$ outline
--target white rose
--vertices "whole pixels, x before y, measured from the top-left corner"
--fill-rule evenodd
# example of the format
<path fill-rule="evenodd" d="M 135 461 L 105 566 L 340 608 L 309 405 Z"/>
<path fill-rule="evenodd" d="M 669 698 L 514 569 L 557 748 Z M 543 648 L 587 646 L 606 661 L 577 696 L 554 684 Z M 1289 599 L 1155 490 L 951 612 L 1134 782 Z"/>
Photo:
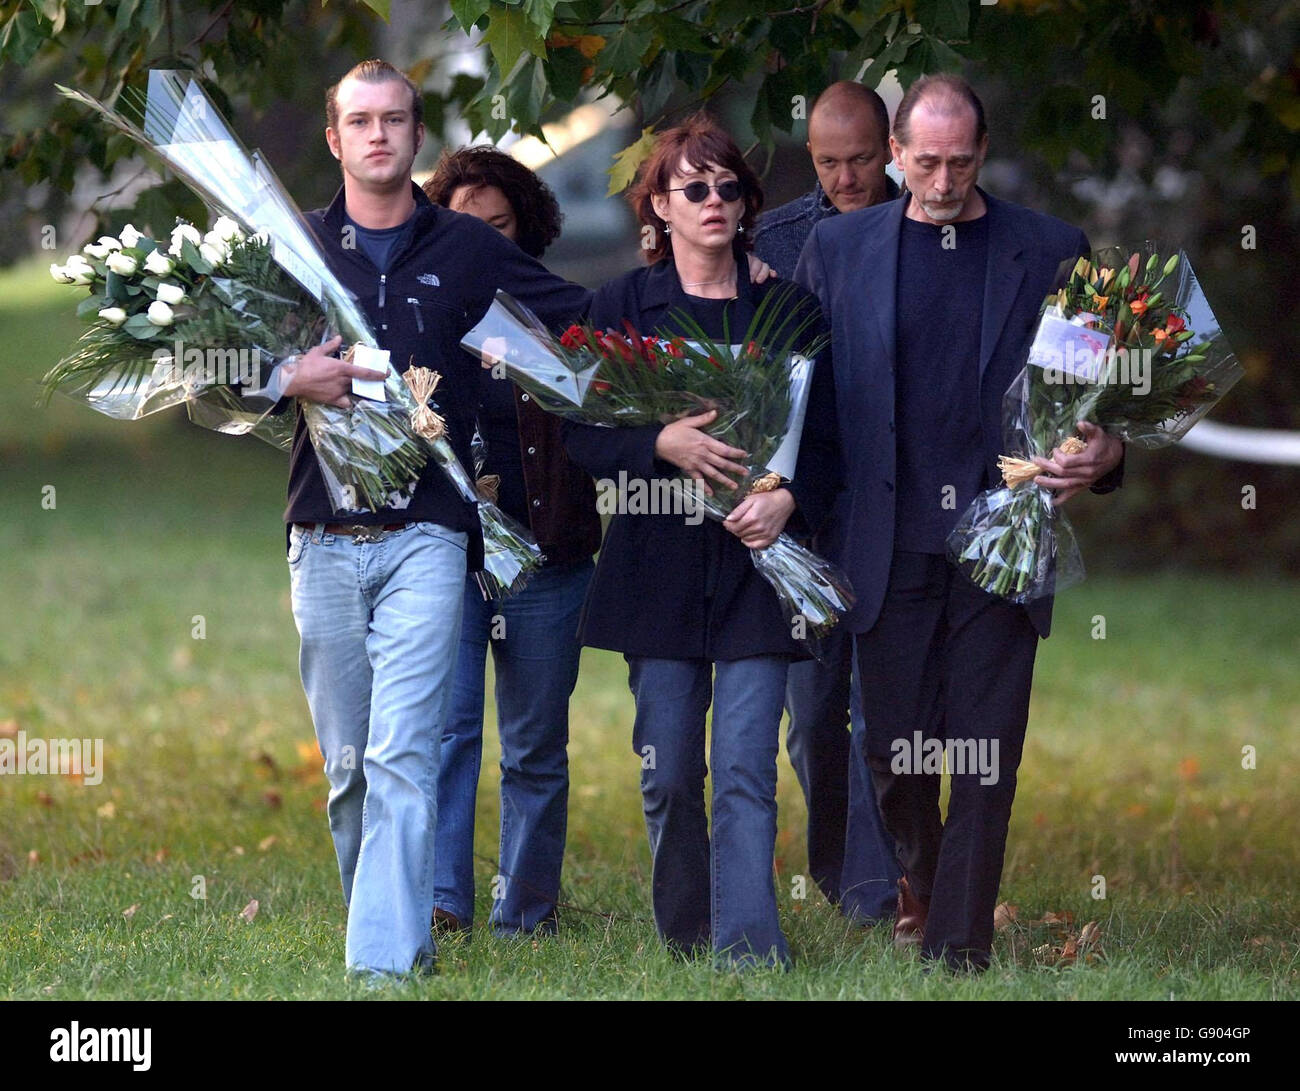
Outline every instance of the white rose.
<path fill-rule="evenodd" d="M 171 244 L 167 253 L 179 258 L 182 252 L 182 240 L 187 239 L 197 247 L 201 242 L 202 237 L 198 230 L 192 224 L 178 223 L 171 233 Z"/>
<path fill-rule="evenodd" d="M 70 257 L 62 271 L 71 278 L 70 283 L 81 285 L 91 284 L 94 278 L 94 269 L 84 257 L 78 254 Z"/>
<path fill-rule="evenodd" d="M 58 283 L 67 284 L 72 284 L 76 282 L 73 277 L 69 275 L 65 267 L 53 262 L 49 268 L 50 274 Z"/>
<path fill-rule="evenodd" d="M 155 300 L 149 307 L 146 313 L 149 321 L 156 326 L 164 327 L 172 324 L 174 320 L 174 312 L 168 304 L 160 300 Z"/>
<path fill-rule="evenodd" d="M 199 247 L 200 256 L 212 266 L 217 267 L 223 264 L 230 255 L 223 244 L 218 240 L 214 242 L 204 241 Z"/>
<path fill-rule="evenodd" d="M 223 215 L 217 218 L 208 234 L 222 241 L 229 243 L 242 241 L 245 236 L 239 224 L 232 219 Z"/>
<path fill-rule="evenodd" d="M 83 253 L 97 259 L 105 259 L 110 252 L 109 248 L 99 243 L 91 244 L 87 243 L 83 248 Z"/>
<path fill-rule="evenodd" d="M 116 306 L 99 309 L 98 316 L 114 327 L 120 326 L 126 321 L 127 315 L 124 309 Z"/>
<path fill-rule="evenodd" d="M 113 272 L 121 276 L 130 276 L 137 272 L 138 264 L 136 259 L 119 251 L 110 254 L 106 260 L 107 267 Z"/>
<path fill-rule="evenodd" d="M 120 232 L 121 245 L 125 248 L 129 248 L 137 246 L 143 234 L 136 229 L 130 224 L 126 224 Z"/>
<path fill-rule="evenodd" d="M 145 257 L 144 267 L 147 272 L 159 277 L 170 275 L 175 270 L 175 262 L 160 250 L 154 250 Z"/>
<path fill-rule="evenodd" d="M 182 303 L 186 298 L 184 288 L 180 285 L 173 283 L 159 283 L 157 290 L 157 298 L 166 304 L 173 305 Z"/>

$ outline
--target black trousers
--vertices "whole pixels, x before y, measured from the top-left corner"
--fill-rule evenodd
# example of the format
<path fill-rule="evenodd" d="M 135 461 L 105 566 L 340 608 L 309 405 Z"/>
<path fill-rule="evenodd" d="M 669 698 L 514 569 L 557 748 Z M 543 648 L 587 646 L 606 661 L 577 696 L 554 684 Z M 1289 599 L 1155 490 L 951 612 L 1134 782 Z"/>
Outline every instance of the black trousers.
<path fill-rule="evenodd" d="M 884 603 L 874 628 L 855 637 L 866 726 L 866 754 L 883 822 L 896 842 L 899 862 L 915 894 L 930 902 L 922 954 L 954 963 L 987 966 L 993 938 L 993 920 L 1018 769 L 1026 730 L 1037 635 L 1024 609 L 978 589 L 940 555 L 895 553 Z M 940 752 L 946 754 L 951 783 L 946 822 L 940 817 Z"/>

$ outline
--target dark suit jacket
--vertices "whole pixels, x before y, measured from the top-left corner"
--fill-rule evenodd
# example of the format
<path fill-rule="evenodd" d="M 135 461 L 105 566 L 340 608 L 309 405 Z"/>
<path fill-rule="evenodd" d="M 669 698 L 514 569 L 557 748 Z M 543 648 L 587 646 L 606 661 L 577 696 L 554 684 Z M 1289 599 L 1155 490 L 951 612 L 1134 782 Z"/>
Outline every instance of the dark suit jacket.
<path fill-rule="evenodd" d="M 611 519 L 586 600 L 581 625 L 582 644 L 640 656 L 728 661 L 761 654 L 807 658 L 807 653 L 793 641 L 773 590 L 755 568 L 748 549 L 722 525 L 707 517 L 698 525 L 687 525 L 681 514 L 618 514 Z M 799 507 L 788 525 L 793 533 L 812 533 L 823 519 L 839 479 L 829 349 L 817 357 L 794 481 L 789 485 Z M 597 290 L 590 313 L 592 325 L 620 330 L 625 317 L 643 334 L 680 332 L 669 312 L 687 305 L 671 258 L 615 278 Z M 564 432 L 569 455 L 595 477 L 617 480 L 620 471 L 645 480 L 679 477 L 678 468 L 654 456 L 655 441 L 662 426 L 608 428 L 566 423 Z M 731 327 L 737 341 L 762 298 L 784 282 L 749 283 L 745 256 L 738 255 L 738 311 Z M 810 295 L 799 290 L 790 317 L 817 306 Z"/>
<path fill-rule="evenodd" d="M 844 622 L 850 632 L 865 632 L 875 624 L 885 595 L 895 535 L 895 468 L 896 281 L 901 224 L 910 194 L 897 200 L 824 220 L 816 225 L 801 255 L 794 279 L 818 296 L 831 327 L 837 410 L 847 496 L 827 554 L 846 570 L 858 599 Z M 1002 481 L 995 462 L 1003 450 L 1002 397 L 1024 364 L 1045 296 L 1054 287 L 1061 264 L 1091 249 L 1084 232 L 1057 219 L 989 196 L 981 190 L 988 207 L 989 231 L 979 367 L 980 410 L 987 488 Z M 1050 597 L 1025 606 L 1041 637 L 1049 632 L 1052 603 Z"/>

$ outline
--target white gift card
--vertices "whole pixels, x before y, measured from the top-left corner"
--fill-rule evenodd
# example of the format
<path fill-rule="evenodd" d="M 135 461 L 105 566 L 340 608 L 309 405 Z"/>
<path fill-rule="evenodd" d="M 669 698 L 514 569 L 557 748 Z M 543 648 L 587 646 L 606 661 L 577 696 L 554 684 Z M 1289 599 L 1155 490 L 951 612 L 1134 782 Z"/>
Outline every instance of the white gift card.
<path fill-rule="evenodd" d="M 390 355 L 388 351 L 358 343 L 355 343 L 352 363 L 356 366 L 378 371 L 388 371 Z M 385 384 L 383 380 L 367 380 L 352 378 L 352 393 L 360 397 L 378 401 L 386 401 Z"/>

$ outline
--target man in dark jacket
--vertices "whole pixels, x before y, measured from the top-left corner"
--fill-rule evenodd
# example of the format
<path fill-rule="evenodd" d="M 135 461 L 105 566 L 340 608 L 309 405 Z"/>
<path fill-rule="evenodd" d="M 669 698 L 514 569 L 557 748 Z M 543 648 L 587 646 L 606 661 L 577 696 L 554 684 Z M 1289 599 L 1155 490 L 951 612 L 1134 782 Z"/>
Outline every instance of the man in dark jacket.
<path fill-rule="evenodd" d="M 893 916 L 899 874 L 892 839 L 885 833 L 861 756 L 862 734 L 860 703 L 852 678 L 852 638 L 839 627 L 825 639 L 822 659 L 792 663 L 788 673 L 786 705 L 789 716 L 787 752 L 804 795 L 808 811 L 807 848 L 810 875 L 829 901 L 839 904 L 844 915 L 865 922 Z M 809 112 L 807 148 L 819 180 L 812 191 L 761 216 L 755 236 L 754 252 L 784 277 L 792 276 L 802 249 L 816 224 L 827 218 L 868 207 L 898 197 L 898 185 L 884 173 L 889 159 L 889 118 L 884 102 L 875 91 L 850 80 L 829 85 Z M 814 551 L 827 552 L 834 538 L 837 509 L 813 544 Z"/>
<path fill-rule="evenodd" d="M 412 494 L 381 510 L 335 514 L 301 413 L 292 448 L 287 514 L 293 613 L 301 636 L 300 671 L 331 786 L 328 811 L 348 912 L 346 959 L 348 969 L 382 976 L 432 965 L 433 853 L 436 779 L 459 633 L 467 564 L 482 555 L 476 507 L 462 498 L 436 464 L 426 465 Z M 426 366 L 443 375 L 435 396 L 452 449 L 467 467 L 478 388 L 477 364 L 458 347 L 461 337 L 482 317 L 500 286 L 557 327 L 586 312 L 590 293 L 555 276 L 481 220 L 435 206 L 410 179 L 410 167 L 423 139 L 418 89 L 383 61 L 365 61 L 327 94 L 327 140 L 343 171 L 343 186 L 329 208 L 307 215 L 333 271 L 357 296 L 394 368 Z M 337 337 L 282 366 L 284 395 L 326 403 L 348 405 L 354 378 L 381 377 L 330 355 L 341 345 Z"/>
<path fill-rule="evenodd" d="M 848 493 L 848 515 L 833 558 L 845 568 L 858 598 L 844 624 L 854 635 L 866 727 L 867 758 L 884 823 L 896 842 L 902 871 L 894 937 L 899 945 L 919 943 L 924 955 L 960 968 L 984 968 L 991 955 L 993 916 L 1027 718 L 1037 640 L 1048 633 L 1051 600 L 1019 606 L 978 589 L 947 561 L 944 544 L 957 519 L 979 491 L 1000 481 L 1002 396 L 1023 365 L 1042 302 L 1063 264 L 1090 249 L 1083 232 L 1058 220 L 993 198 L 974 185 L 988 145 L 982 106 L 970 86 L 955 76 L 918 79 L 898 108 L 890 147 L 911 191 L 907 198 L 822 222 L 813 230 L 795 277 L 819 296 L 831 326 L 837 407 Z M 1058 490 L 1057 503 L 1087 487 L 1113 488 L 1124 453 L 1121 442 L 1085 423 L 1086 450 L 1076 456 L 1053 452 L 1036 484 Z M 939 820 L 940 775 L 915 752 L 920 739 L 957 743 L 992 757 L 992 770 L 954 769 L 946 821 Z"/>

